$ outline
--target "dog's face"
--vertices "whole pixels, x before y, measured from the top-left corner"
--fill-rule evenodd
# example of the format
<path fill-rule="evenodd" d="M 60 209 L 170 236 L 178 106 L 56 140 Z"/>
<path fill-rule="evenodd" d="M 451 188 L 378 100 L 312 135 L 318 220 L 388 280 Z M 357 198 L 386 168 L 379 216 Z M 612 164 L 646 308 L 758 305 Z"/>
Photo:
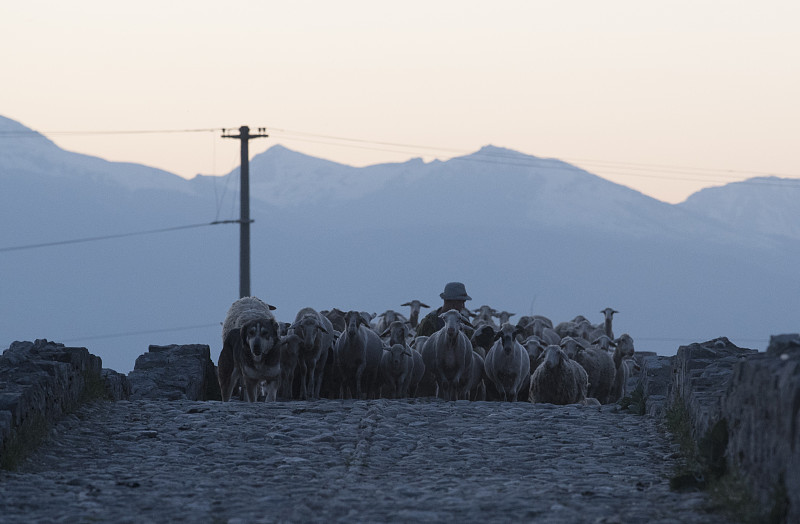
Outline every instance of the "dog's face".
<path fill-rule="evenodd" d="M 258 362 L 274 348 L 278 347 L 279 343 L 279 324 L 273 319 L 264 319 L 260 320 L 253 320 L 243 325 L 241 329 L 241 335 L 243 346 L 249 350 L 254 361 Z"/>

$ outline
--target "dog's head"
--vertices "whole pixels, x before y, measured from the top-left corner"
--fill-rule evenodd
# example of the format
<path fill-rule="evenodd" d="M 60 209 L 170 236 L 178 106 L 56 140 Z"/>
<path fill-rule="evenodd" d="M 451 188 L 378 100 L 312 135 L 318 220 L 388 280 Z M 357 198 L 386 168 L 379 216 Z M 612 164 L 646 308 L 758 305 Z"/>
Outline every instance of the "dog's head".
<path fill-rule="evenodd" d="M 259 361 L 274 348 L 278 347 L 280 342 L 279 331 L 279 324 L 273 319 L 266 319 L 260 319 L 252 320 L 242 325 L 240 332 L 243 347 L 248 349 L 254 361 Z"/>

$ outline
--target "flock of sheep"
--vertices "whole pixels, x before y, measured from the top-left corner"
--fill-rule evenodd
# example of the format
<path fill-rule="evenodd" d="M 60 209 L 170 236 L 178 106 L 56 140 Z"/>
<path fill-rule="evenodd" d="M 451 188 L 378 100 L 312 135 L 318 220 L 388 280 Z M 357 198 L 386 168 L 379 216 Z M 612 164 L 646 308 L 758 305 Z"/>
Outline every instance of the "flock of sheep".
<path fill-rule="evenodd" d="M 515 314 L 483 306 L 474 312 L 450 310 L 439 315 L 445 326 L 428 337 L 415 335 L 421 307 L 429 307 L 415 299 L 402 305 L 412 308 L 408 318 L 392 309 L 379 315 L 356 311 L 301 309 L 292 323 L 277 323 L 270 310 L 274 308 L 254 297 L 245 297 L 232 305 L 223 325 L 223 347 L 217 369 L 224 400 L 229 400 L 239 384 L 244 400 L 306 399 L 325 398 L 397 398 L 434 396 L 449 400 L 499 400 L 559 404 L 616 402 L 626 394 L 625 386 L 633 366 L 634 342 L 627 333 L 615 339 L 612 328 L 613 308 L 603 310 L 604 322 L 595 326 L 582 315 L 556 325 L 542 315 L 522 316 L 515 325 L 508 320 Z"/>

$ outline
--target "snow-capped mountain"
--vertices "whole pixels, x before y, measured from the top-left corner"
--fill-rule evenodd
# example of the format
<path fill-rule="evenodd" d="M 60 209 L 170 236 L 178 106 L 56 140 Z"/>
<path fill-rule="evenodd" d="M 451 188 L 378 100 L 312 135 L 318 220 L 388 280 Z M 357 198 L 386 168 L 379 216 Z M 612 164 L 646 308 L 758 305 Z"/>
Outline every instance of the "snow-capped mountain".
<path fill-rule="evenodd" d="M 706 188 L 692 195 L 678 207 L 691 212 L 698 216 L 713 220 L 742 232 L 773 237 L 784 237 L 800 241 L 800 179 L 792 179 L 773 177 L 759 177 L 718 187 Z"/>
<path fill-rule="evenodd" d="M 604 306 L 616 308 L 615 332 L 632 334 L 638 349 L 673 354 L 678 345 L 725 335 L 739 345 L 764 348 L 770 334 L 796 330 L 800 305 L 800 275 L 796 270 L 800 241 L 784 235 L 764 240 L 770 216 L 796 226 L 799 218 L 791 199 L 766 196 L 741 205 L 769 206 L 774 215 L 763 213 L 758 230 L 728 224 L 723 204 L 717 208 L 714 189 L 699 208 L 666 204 L 555 159 L 543 159 L 492 146 L 449 161 L 413 161 L 356 168 L 318 159 L 276 146 L 251 160 L 252 293 L 278 306 L 277 318 L 290 321 L 301 307 L 354 309 L 381 312 L 415 298 L 434 305 L 446 281 L 463 280 L 474 300 L 468 306 L 487 304 L 519 314 L 540 313 L 559 321 L 582 314 L 599 323 Z M 147 166 L 111 162 L 61 150 L 52 142 L 13 121 L 0 119 L 0 350 L 13 341 L 43 338 L 86 347 L 104 358 L 105 365 L 126 373 L 149 344 L 209 343 L 214 359 L 221 346 L 219 324 L 238 293 L 238 226 L 229 225 L 204 226 L 216 219 L 237 218 L 236 170 L 225 177 L 198 176 L 190 181 Z M 13 250 L 5 248 L 73 239 L 155 230 L 165 231 L 90 242 Z"/>

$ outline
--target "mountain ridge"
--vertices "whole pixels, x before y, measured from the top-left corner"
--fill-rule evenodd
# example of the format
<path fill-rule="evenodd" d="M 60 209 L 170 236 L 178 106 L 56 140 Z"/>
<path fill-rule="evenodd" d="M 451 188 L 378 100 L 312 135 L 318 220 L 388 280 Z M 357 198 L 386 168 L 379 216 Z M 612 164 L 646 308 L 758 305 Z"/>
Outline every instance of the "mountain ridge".
<path fill-rule="evenodd" d="M 583 314 L 595 323 L 602 320 L 600 309 L 611 306 L 619 311 L 614 331 L 631 333 L 639 349 L 673 355 L 677 345 L 728 335 L 736 344 L 765 347 L 770 334 L 796 331 L 796 311 L 800 310 L 800 278 L 793 263 L 800 255 L 800 243 L 783 236 L 766 239 L 756 230 L 742 231 L 702 216 L 702 210 L 673 206 L 555 160 L 512 154 L 492 146 L 477 158 L 502 158 L 502 163 L 456 159 L 428 162 L 417 160 L 357 168 L 273 148 L 252 158 L 251 292 L 278 306 L 277 318 L 289 322 L 301 307 L 355 309 L 379 313 L 415 298 L 434 305 L 445 282 L 463 280 L 472 297 L 471 308 L 486 304 L 521 314 L 540 313 L 559 321 Z M 85 345 L 103 358 L 106 366 L 126 373 L 150 344 L 207 343 L 215 360 L 221 345 L 219 323 L 238 294 L 238 229 L 234 224 L 203 227 L 0 253 L 0 345 L 39 338 Z M 234 171 L 226 177 L 185 179 L 143 166 L 132 167 L 44 146 L 49 152 L 39 156 L 16 137 L 0 139 L 0 224 L 0 247 L 168 228 L 230 218 L 235 211 Z M 268 191 L 286 191 L 285 201 Z M 272 177 L 283 181 L 260 187 Z"/>

